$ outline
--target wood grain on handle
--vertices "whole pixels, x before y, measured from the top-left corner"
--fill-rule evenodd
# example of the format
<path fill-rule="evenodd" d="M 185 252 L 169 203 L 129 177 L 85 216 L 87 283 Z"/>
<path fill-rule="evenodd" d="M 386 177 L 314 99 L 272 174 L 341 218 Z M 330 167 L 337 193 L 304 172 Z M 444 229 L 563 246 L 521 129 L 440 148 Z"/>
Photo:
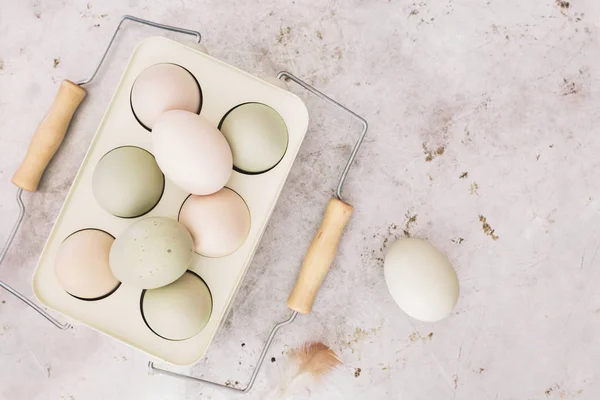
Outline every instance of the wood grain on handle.
<path fill-rule="evenodd" d="M 12 181 L 15 185 L 27 191 L 32 192 L 36 190 L 45 169 L 62 142 L 73 115 L 79 105 L 86 95 L 85 89 L 70 81 L 64 80 L 61 84 L 54 102 L 36 130 L 24 159 L 18 169 L 13 176 Z"/>
<path fill-rule="evenodd" d="M 308 314 L 311 310 L 318 291 L 335 257 L 338 245 L 344 229 L 352 214 L 353 210 L 352 206 L 334 197 L 328 203 L 322 222 L 307 251 L 298 277 L 294 288 L 287 301 L 287 307 L 302 314 Z"/>

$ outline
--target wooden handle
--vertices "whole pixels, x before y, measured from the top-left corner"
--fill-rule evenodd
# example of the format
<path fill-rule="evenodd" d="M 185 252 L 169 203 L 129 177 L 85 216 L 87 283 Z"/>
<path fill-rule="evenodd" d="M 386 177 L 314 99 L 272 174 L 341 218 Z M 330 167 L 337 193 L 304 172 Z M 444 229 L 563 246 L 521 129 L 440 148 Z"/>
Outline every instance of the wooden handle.
<path fill-rule="evenodd" d="M 302 314 L 308 314 L 311 310 L 318 291 L 335 257 L 343 231 L 353 212 L 353 207 L 340 200 L 334 198 L 329 201 L 320 227 L 313 239 L 306 254 L 294 288 L 287 301 L 287 307 Z"/>
<path fill-rule="evenodd" d="M 58 92 L 53 104 L 39 125 L 31 141 L 25 157 L 18 169 L 13 176 L 12 181 L 15 185 L 27 191 L 32 192 L 36 190 L 42 175 L 48 164 L 62 142 L 73 115 L 79 105 L 86 95 L 85 89 L 70 81 L 64 80 L 61 84 Z"/>

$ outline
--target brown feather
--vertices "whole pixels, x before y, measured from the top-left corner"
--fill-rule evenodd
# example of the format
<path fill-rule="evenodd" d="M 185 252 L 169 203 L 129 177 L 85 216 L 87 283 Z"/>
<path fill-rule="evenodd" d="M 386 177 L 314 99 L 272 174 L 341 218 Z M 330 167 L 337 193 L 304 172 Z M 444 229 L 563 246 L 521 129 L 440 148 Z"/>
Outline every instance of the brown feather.
<path fill-rule="evenodd" d="M 297 363 L 299 371 L 297 372 L 300 374 L 305 372 L 311 374 L 314 378 L 318 378 L 335 369 L 341 362 L 336 353 L 323 343 L 317 342 L 310 342 L 305 344 L 290 353 L 291 359 Z"/>

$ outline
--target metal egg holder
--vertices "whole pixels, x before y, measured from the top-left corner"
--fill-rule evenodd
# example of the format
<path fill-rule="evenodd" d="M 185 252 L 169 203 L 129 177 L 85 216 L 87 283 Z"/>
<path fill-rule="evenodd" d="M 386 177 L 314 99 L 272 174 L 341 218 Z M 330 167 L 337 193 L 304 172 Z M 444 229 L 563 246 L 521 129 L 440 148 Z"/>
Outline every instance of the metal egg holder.
<path fill-rule="evenodd" d="M 280 328 L 290 323 L 296 318 L 298 313 L 306 314 L 310 312 L 316 294 L 333 260 L 343 230 L 352 213 L 352 207 L 344 202 L 341 195 L 342 187 L 352 162 L 356 155 L 367 130 L 367 124 L 364 119 L 345 107 L 333 100 L 298 78 L 287 72 L 280 72 L 276 78 L 283 80 L 288 80 L 293 82 L 331 104 L 346 112 L 362 124 L 362 130 L 342 173 L 336 191 L 336 197 L 330 201 L 327 207 L 323 221 L 309 248 L 294 290 L 288 300 L 288 306 L 293 312 L 287 320 L 276 325 L 271 332 L 261 354 L 248 384 L 243 388 L 239 389 L 157 368 L 150 361 L 149 368 L 157 373 L 208 383 L 242 392 L 248 392 L 252 387 L 271 343 L 275 335 Z M 94 77 L 105 59 L 114 40 L 123 22 L 127 20 L 167 30 L 195 36 L 198 43 L 193 45 L 198 47 L 201 35 L 193 31 L 155 23 L 126 15 L 118 25 L 97 67 L 91 77 L 78 83 L 83 84 L 89 83 Z M 0 286 L 6 289 L 33 308 L 58 327 L 62 329 L 68 328 L 68 324 L 61 324 L 40 307 L 1 281 Z M 21 208 L 21 213 L 13 230 L 9 236 L 7 244 L 0 254 L 0 263 L 4 257 L 20 224 L 24 210 L 21 199 L 22 189 L 31 190 L 33 189 L 13 178 L 13 182 L 20 187 L 17 193 L 17 198 Z M 73 103 L 71 112 L 64 126 L 65 132 L 71 117 L 81 100 Z M 221 323 L 227 314 L 230 301 L 222 314 Z M 37 175 L 37 181 L 46 165 L 42 165 Z M 179 359 L 175 364 L 189 364 L 188 359 L 181 363 Z M 39 133 L 39 129 L 31 143 L 33 147 L 36 137 Z M 243 272 L 236 286 L 239 286 L 243 277 Z M 54 153 L 48 156 L 48 162 Z M 162 355 L 162 359 L 170 359 Z M 270 217 L 270 211 L 265 221 Z M 232 293 L 231 300 L 236 293 Z M 37 187 L 36 181 L 33 190 Z M 250 253 L 249 263 L 252 258 Z M 290 161 L 290 167 L 294 154 Z M 214 332 L 218 329 L 216 325 Z"/>

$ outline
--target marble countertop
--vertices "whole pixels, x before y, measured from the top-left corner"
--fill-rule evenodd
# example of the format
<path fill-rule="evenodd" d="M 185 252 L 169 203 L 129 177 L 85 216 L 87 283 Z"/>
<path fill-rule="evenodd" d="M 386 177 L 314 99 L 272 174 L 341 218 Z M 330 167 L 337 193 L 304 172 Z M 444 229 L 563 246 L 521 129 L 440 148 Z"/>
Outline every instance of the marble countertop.
<path fill-rule="evenodd" d="M 123 13 L 201 31 L 209 54 L 258 76 L 273 76 L 282 69 L 293 72 L 365 117 L 371 125 L 343 192 L 356 209 L 311 315 L 300 317 L 277 336 L 252 393 L 244 395 L 148 373 L 146 355 L 81 325 L 61 332 L 7 292 L 0 289 L 0 399 L 263 399 L 285 376 L 288 350 L 308 340 L 322 340 L 339 354 L 344 365 L 301 399 L 596 399 L 600 390 L 600 160 L 599 24 L 600 4 L 594 0 L 521 2 L 516 0 L 370 1 L 185 1 L 131 0 L 127 2 L 66 0 L 53 2 L 4 0 L 0 11 L 0 244 L 5 242 L 18 211 L 10 178 L 22 158 L 35 128 L 52 101 L 61 79 L 79 80 L 90 74 Z M 306 101 L 312 124 L 255 258 L 226 322 L 204 358 L 193 367 L 176 369 L 237 386 L 247 381 L 271 326 L 289 315 L 285 304 L 301 262 L 360 127 L 346 116 L 296 87 L 291 88 Z M 32 298 L 31 279 L 35 263 L 134 46 L 143 38 L 163 33 L 131 24 L 125 26 L 75 118 L 66 139 L 48 169 L 38 192 L 24 195 L 27 212 L 22 226 L 0 270 L 0 279 Z M 456 309 L 449 318 L 431 325 L 410 319 L 394 304 L 383 279 L 383 256 L 391 241 L 408 235 L 427 239 L 450 258 L 459 276 L 462 291 Z"/>

